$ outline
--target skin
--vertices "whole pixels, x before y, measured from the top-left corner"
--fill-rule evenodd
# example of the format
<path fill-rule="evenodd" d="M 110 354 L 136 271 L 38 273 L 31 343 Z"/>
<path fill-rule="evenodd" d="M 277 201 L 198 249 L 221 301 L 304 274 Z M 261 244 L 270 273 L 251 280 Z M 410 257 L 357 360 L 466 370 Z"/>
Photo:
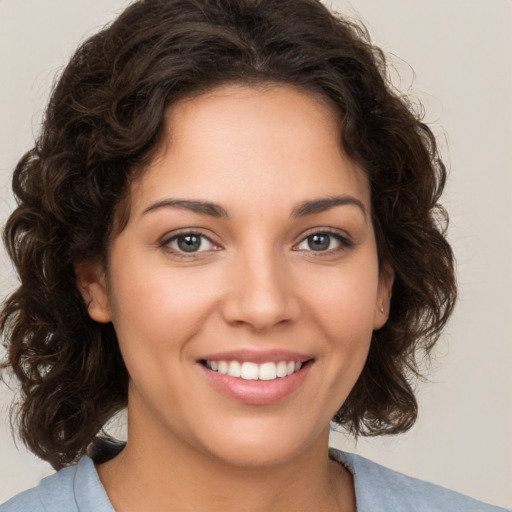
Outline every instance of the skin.
<path fill-rule="evenodd" d="M 125 229 L 111 241 L 108 270 L 93 261 L 77 266 L 80 288 L 96 322 L 113 322 L 130 376 L 128 407 L 128 444 L 122 453 L 97 469 L 113 505 L 118 511 L 147 510 L 235 510 L 239 511 L 330 510 L 355 511 L 354 485 L 347 470 L 327 458 L 329 422 L 354 385 L 364 365 L 373 331 L 386 322 L 393 276 L 387 265 L 380 269 L 371 217 L 370 189 L 365 173 L 346 156 L 339 143 L 342 128 L 333 108 L 324 98 L 286 86 L 253 87 L 229 85 L 174 105 L 168 113 L 166 137 L 160 153 L 132 186 L 130 217 Z M 300 386 L 284 398 L 267 405 L 251 405 L 224 395 L 210 384 L 198 362 L 204 355 L 241 348 L 255 351 L 281 349 L 297 351 L 314 360 Z M 185 208 L 160 205 L 170 199 L 214 202 L 229 216 L 214 216 Z M 300 216 L 294 215 L 302 202 L 335 197 L 350 198 L 350 202 Z M 176 236 L 190 229 L 207 237 L 196 253 L 182 253 Z M 311 250 L 311 235 L 328 232 L 326 249 Z"/>

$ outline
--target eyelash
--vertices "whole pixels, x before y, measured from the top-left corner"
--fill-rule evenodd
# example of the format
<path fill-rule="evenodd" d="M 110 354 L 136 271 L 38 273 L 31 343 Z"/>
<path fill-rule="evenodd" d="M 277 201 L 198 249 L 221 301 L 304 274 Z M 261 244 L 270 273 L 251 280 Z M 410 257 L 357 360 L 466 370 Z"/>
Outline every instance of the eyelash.
<path fill-rule="evenodd" d="M 342 235 L 338 231 L 328 228 L 313 231 L 304 236 L 299 243 L 293 247 L 299 246 L 312 237 L 322 235 L 326 235 L 333 238 L 338 242 L 340 246 L 336 248 L 318 251 L 311 249 L 294 249 L 298 251 L 304 251 L 314 253 L 319 256 L 343 251 L 354 247 L 354 242 L 347 237 Z M 177 242 L 181 238 L 188 237 L 198 237 L 203 241 L 205 240 L 214 246 L 218 246 L 210 238 L 200 231 L 189 230 L 177 233 L 161 242 L 160 247 L 180 257 L 189 258 L 197 257 L 197 255 L 208 250 L 187 252 L 170 246 L 173 242 Z M 202 241 L 199 247 L 204 244 Z"/>
<path fill-rule="evenodd" d="M 312 249 L 306 249 L 306 251 L 314 253 L 319 256 L 328 255 L 350 249 L 354 247 L 354 242 L 347 237 L 343 235 L 338 231 L 331 228 L 322 229 L 313 231 L 309 233 L 304 237 L 301 240 L 298 245 L 300 245 L 305 242 L 312 237 L 322 235 L 326 235 L 335 239 L 339 243 L 339 247 L 322 251 L 315 251 Z"/>
<path fill-rule="evenodd" d="M 203 241 L 206 240 L 214 246 L 218 245 L 203 233 L 199 231 L 189 230 L 177 233 L 161 242 L 160 247 L 180 257 L 188 258 L 196 256 L 199 253 L 206 252 L 204 251 L 192 251 L 188 252 L 180 250 L 179 248 L 175 248 L 171 247 L 172 242 L 177 242 L 180 238 L 191 237 L 197 237 L 201 239 L 201 243 L 200 248 L 202 244 L 203 246 Z"/>

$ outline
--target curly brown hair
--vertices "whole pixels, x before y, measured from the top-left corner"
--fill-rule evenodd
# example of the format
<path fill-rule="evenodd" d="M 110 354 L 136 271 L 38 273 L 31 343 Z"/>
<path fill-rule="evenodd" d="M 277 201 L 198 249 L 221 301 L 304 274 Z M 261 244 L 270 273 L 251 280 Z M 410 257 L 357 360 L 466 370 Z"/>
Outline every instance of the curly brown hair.
<path fill-rule="evenodd" d="M 255 84 L 286 83 L 328 97 L 344 119 L 341 143 L 349 156 L 363 166 L 371 184 L 373 221 L 380 262 L 387 262 L 396 273 L 389 319 L 384 327 L 374 333 L 367 362 L 353 390 L 332 420 L 357 435 L 395 434 L 411 428 L 417 416 L 417 404 L 411 383 L 412 377 L 420 376 L 418 361 L 431 351 L 453 308 L 456 295 L 453 254 L 445 236 L 447 216 L 438 202 L 446 180 L 446 169 L 440 159 L 433 134 L 405 98 L 395 91 L 386 77 L 386 60 L 362 26 L 328 10 L 319 0 L 139 0 L 125 10 L 115 22 L 82 44 L 63 72 L 52 93 L 41 132 L 34 148 L 25 154 L 14 171 L 13 190 L 19 204 L 5 225 L 4 240 L 22 283 L 5 301 L 0 320 L 8 355 L 3 366 L 10 368 L 20 382 L 22 396 L 18 416 L 20 437 L 34 453 L 58 468 L 76 461 L 99 434 L 107 421 L 127 403 L 128 376 L 112 325 L 92 321 L 76 283 L 75 265 L 82 260 L 106 258 L 110 237 L 124 227 L 114 222 L 137 170 L 144 169 L 157 148 L 163 131 L 166 108 L 180 100 L 227 83 Z"/>

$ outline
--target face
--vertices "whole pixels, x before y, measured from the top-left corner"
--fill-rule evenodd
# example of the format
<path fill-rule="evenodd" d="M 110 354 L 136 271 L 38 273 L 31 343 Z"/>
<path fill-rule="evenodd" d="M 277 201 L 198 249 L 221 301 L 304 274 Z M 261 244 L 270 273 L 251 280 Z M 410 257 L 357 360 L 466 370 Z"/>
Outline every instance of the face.
<path fill-rule="evenodd" d="M 90 303 L 89 314 L 99 322 L 113 322 L 129 375 L 129 434 L 177 444 L 237 465 L 264 465 L 286 461 L 320 443 L 326 444 L 330 420 L 350 392 L 363 368 L 373 331 L 385 324 L 392 279 L 389 272 L 380 272 L 371 217 L 370 191 L 366 176 L 340 149 L 340 122 L 325 100 L 282 85 L 261 89 L 227 85 L 196 98 L 180 102 L 168 112 L 168 132 L 160 155 L 132 186 L 130 218 L 124 230 L 112 241 L 107 272 L 91 263 L 77 269 L 82 291 Z"/>

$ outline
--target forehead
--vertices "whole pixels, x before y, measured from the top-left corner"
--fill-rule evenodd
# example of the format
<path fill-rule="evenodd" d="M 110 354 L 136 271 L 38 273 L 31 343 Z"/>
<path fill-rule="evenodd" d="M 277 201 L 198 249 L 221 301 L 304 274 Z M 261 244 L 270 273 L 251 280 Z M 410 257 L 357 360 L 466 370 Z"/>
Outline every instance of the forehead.
<path fill-rule="evenodd" d="M 282 142 L 284 138 L 304 141 L 305 137 L 312 140 L 323 138 L 325 143 L 334 143 L 339 146 L 341 138 L 341 114 L 330 99 L 316 92 L 303 90 L 291 85 L 279 84 L 262 84 L 255 86 L 236 84 L 229 84 L 214 89 L 203 94 L 179 101 L 168 109 L 166 117 L 167 136 L 164 140 L 161 156 L 168 149 L 171 142 L 182 144 L 189 142 L 198 142 L 197 135 L 203 133 L 211 136 L 215 133 L 222 139 L 222 132 L 229 132 L 231 142 L 252 137 L 255 143 L 275 141 Z"/>
<path fill-rule="evenodd" d="M 339 113 L 329 100 L 320 95 L 284 85 L 257 87 L 228 84 L 201 95 L 178 102 L 168 110 L 162 144 L 154 159 L 132 188 L 134 206 L 140 209 L 145 206 L 141 203 L 159 199 L 162 194 L 218 201 L 232 201 L 234 196 L 250 195 L 259 199 L 258 208 L 273 207 L 282 202 L 299 202 L 308 196 L 323 196 L 345 193 L 355 195 L 370 207 L 369 188 L 366 173 L 347 157 L 341 145 L 342 124 Z"/>

